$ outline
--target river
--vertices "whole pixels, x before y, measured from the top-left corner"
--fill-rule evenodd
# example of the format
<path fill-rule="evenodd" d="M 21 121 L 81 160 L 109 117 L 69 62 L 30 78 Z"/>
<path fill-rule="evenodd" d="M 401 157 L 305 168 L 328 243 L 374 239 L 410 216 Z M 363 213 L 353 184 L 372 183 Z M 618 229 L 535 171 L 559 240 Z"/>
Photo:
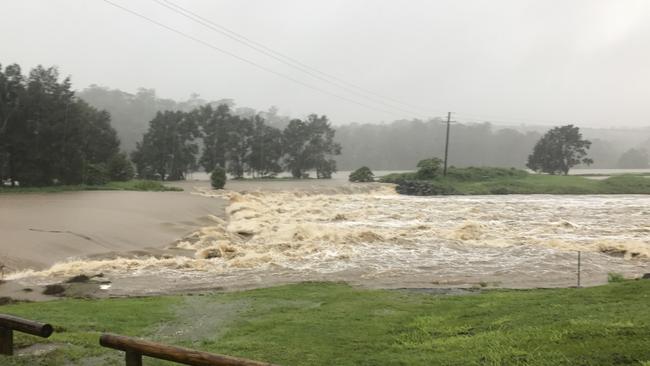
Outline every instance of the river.
<path fill-rule="evenodd" d="M 109 292 L 114 295 L 161 293 L 214 288 L 237 289 L 308 280 L 337 280 L 370 287 L 400 288 L 405 287 L 502 287 L 517 288 L 571 286 L 576 284 L 578 251 L 581 252 L 582 285 L 604 284 L 610 271 L 632 278 L 650 271 L 650 197 L 630 195 L 573 196 L 528 195 L 419 197 L 396 195 L 391 185 L 335 183 L 319 184 L 289 182 L 233 183 L 234 190 L 212 191 L 203 183 L 187 182 L 185 186 L 194 198 L 227 202 L 224 213 L 209 216 L 200 228 L 167 246 L 165 252 L 122 256 L 113 254 L 109 257 L 95 256 L 65 260 L 43 270 L 24 269 L 10 274 L 9 278 L 30 285 L 57 281 L 79 274 L 102 274 L 112 282 Z"/>

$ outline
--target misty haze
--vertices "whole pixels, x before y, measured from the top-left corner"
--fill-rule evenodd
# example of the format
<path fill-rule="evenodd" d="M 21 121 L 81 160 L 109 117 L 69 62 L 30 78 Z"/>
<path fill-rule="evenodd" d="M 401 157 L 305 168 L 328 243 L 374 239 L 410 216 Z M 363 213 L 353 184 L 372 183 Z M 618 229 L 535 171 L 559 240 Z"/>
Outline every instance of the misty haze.
<path fill-rule="evenodd" d="M 650 84 L 650 2 L 641 0 L 513 1 L 391 1 L 5 0 L 0 7 L 0 365 L 156 365 L 157 359 L 192 365 L 650 365 Z"/>

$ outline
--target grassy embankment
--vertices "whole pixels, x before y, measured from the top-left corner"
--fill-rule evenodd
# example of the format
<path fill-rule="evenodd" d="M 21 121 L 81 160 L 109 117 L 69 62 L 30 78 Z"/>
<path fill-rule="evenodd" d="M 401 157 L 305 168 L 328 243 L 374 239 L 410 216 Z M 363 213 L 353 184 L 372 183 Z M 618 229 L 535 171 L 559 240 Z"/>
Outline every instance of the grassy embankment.
<path fill-rule="evenodd" d="M 118 365 L 123 356 L 120 352 L 100 348 L 97 344 L 100 332 L 109 331 L 209 351 L 263 360 L 285 365 L 631 365 L 650 366 L 650 350 L 648 337 L 650 330 L 650 280 L 620 282 L 594 288 L 514 291 L 494 290 L 475 295 L 449 296 L 403 291 L 355 289 L 343 284 L 307 283 L 233 293 L 186 296 L 92 300 L 69 299 L 44 303 L 30 303 L 1 306 L 0 312 L 51 322 L 57 331 L 48 341 L 60 347 L 48 355 L 0 358 L 1 365 L 58 365 L 67 364 Z M 18 334 L 17 345 L 23 347 L 43 340 Z M 148 365 L 163 364 L 146 359 Z"/>
<path fill-rule="evenodd" d="M 164 185 L 161 181 L 141 180 L 131 180 L 124 182 L 110 182 L 103 185 L 63 185 L 39 187 L 14 187 L 0 186 L 0 194 L 7 193 L 50 193 L 57 192 L 80 191 L 103 190 L 141 191 L 182 191 L 182 188 Z"/>
<path fill-rule="evenodd" d="M 532 174 L 516 169 L 492 168 L 451 168 L 447 177 L 439 177 L 428 180 L 419 180 L 416 173 L 392 174 L 381 178 L 379 181 L 397 183 L 413 194 L 417 194 L 427 189 L 434 194 L 450 194 L 473 195 L 496 194 L 650 194 L 650 179 L 641 175 L 619 175 L 597 180 L 579 176 L 571 176 Z"/>

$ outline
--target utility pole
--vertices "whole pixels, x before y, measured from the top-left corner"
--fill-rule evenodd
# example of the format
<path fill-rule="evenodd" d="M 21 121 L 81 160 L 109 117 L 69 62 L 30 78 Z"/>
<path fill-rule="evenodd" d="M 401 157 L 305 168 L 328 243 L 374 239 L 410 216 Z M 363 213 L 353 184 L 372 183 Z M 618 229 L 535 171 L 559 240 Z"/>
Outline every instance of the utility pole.
<path fill-rule="evenodd" d="M 448 112 L 447 120 L 446 137 L 445 150 L 444 161 L 444 165 L 443 176 L 447 176 L 448 153 L 449 141 L 450 129 L 450 125 L 451 113 L 453 112 Z"/>
<path fill-rule="evenodd" d="M 577 276 L 577 288 L 580 288 L 581 286 L 581 251 L 578 251 L 578 257 Z"/>

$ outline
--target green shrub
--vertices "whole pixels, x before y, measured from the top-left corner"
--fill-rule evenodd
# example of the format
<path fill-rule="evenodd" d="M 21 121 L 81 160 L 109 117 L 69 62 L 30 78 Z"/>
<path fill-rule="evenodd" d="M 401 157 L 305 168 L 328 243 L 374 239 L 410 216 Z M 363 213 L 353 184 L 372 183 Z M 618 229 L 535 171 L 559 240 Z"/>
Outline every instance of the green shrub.
<path fill-rule="evenodd" d="M 83 183 L 89 185 L 105 185 L 108 181 L 108 174 L 107 169 L 105 164 L 101 163 L 97 164 L 87 164 L 84 169 Z"/>
<path fill-rule="evenodd" d="M 614 283 L 626 281 L 623 275 L 619 273 L 611 272 L 609 273 L 608 274 L 608 283 Z"/>
<path fill-rule="evenodd" d="M 417 178 L 416 173 L 392 173 L 386 175 L 379 178 L 379 182 L 386 183 L 393 183 L 397 184 L 403 181 L 412 180 L 417 180 Z"/>
<path fill-rule="evenodd" d="M 436 178 L 440 174 L 441 168 L 442 160 L 434 157 L 435 158 L 426 159 L 419 161 L 417 165 L 418 170 L 417 175 L 418 179 L 424 180 Z"/>
<path fill-rule="evenodd" d="M 214 189 L 221 189 L 225 186 L 226 180 L 226 172 L 223 168 L 219 167 L 216 167 L 211 174 L 211 184 Z"/>
<path fill-rule="evenodd" d="M 129 189 L 133 190 L 144 191 L 175 191 L 179 190 L 182 191 L 182 189 L 177 187 L 171 187 L 165 186 L 162 182 L 158 181 L 148 180 L 138 180 L 133 182 Z"/>
<path fill-rule="evenodd" d="M 490 189 L 490 194 L 499 195 L 506 195 L 510 193 L 510 192 L 507 187 L 498 187 Z"/>
<path fill-rule="evenodd" d="M 613 176 L 599 182 L 604 187 L 607 192 L 616 193 L 639 194 L 647 194 L 650 190 L 650 179 L 642 176 L 628 175 L 623 175 Z"/>
<path fill-rule="evenodd" d="M 349 181 L 352 182 L 373 182 L 374 180 L 374 175 L 368 167 L 364 166 L 356 170 L 349 175 Z"/>
<path fill-rule="evenodd" d="M 128 181 L 134 178 L 135 173 L 134 168 L 132 164 L 125 153 L 119 153 L 112 156 L 109 160 L 107 167 L 108 178 L 112 181 Z"/>
<path fill-rule="evenodd" d="M 440 195 L 447 195 L 460 194 L 452 185 L 447 182 L 435 181 L 401 181 L 396 188 L 396 191 L 401 194 L 421 196 Z"/>

